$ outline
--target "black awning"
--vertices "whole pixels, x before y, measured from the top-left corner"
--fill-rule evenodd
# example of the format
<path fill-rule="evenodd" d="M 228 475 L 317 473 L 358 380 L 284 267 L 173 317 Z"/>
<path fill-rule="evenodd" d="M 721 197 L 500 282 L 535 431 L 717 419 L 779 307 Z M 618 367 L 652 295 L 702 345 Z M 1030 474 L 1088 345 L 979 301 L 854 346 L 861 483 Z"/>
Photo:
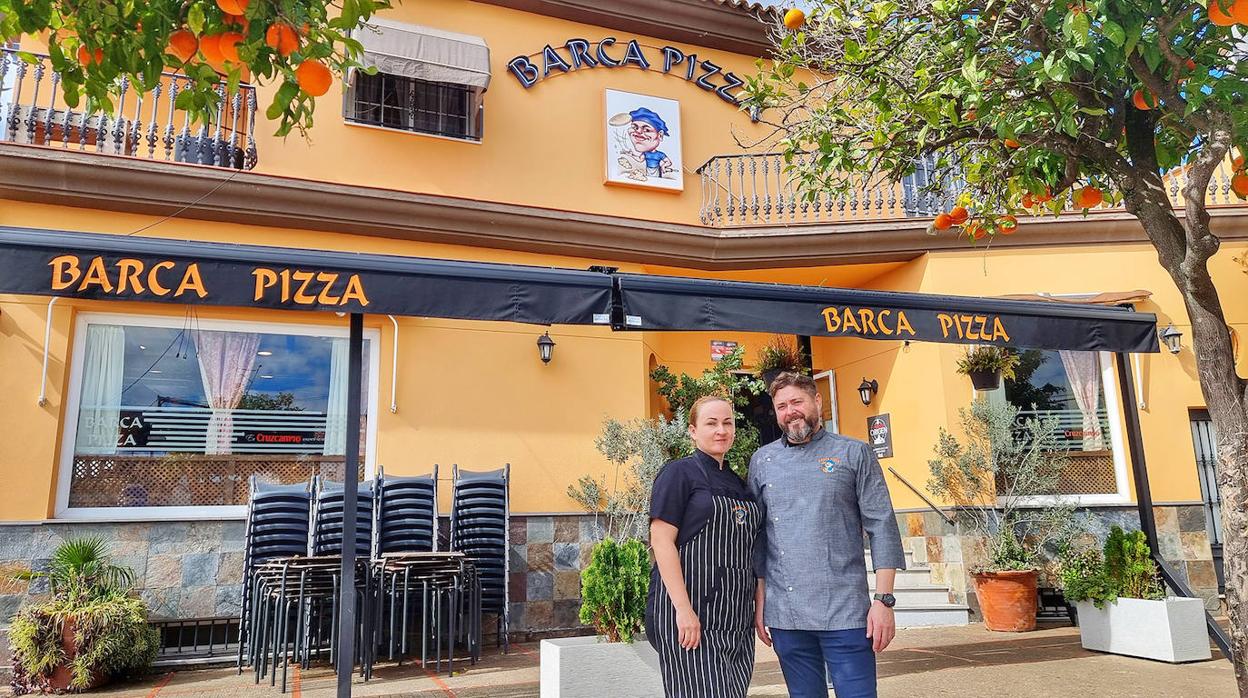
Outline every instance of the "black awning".
<path fill-rule="evenodd" d="M 0 227 L 0 292 L 81 298 L 368 313 L 545 324 L 608 324 L 612 298 L 612 280 L 609 275 L 578 270 L 355 253 Z"/>
<path fill-rule="evenodd" d="M 754 331 L 819 336 L 846 336 L 880 340 L 905 340 L 967 344 L 986 344 L 1042 349 L 1127 352 L 1158 352 L 1155 315 L 1124 308 L 1079 306 L 1060 303 L 711 280 L 691 278 L 622 274 L 618 277 L 627 330 L 691 330 Z"/>

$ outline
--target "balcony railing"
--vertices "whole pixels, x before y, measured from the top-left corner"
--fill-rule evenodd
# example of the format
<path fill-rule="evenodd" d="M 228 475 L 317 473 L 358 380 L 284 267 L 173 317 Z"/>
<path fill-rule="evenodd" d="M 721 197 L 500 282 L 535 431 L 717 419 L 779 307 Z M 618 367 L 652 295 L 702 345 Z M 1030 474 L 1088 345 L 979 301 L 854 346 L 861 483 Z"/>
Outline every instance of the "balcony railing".
<path fill-rule="evenodd" d="M 185 76 L 166 73 L 152 90 L 142 94 L 122 78 L 119 95 L 110 111 L 89 111 L 66 106 L 60 91 L 61 75 L 53 69 L 48 55 L 35 54 L 36 63 L 26 63 L 15 49 L 0 48 L 0 141 L 74 149 L 86 152 L 180 162 L 242 170 L 253 169 L 258 161 L 254 131 L 257 102 L 254 86 L 241 84 L 236 92 L 227 95 L 224 86 L 218 87 L 219 105 L 209 124 L 191 125 L 188 113 L 173 108 L 179 93 L 193 82 Z"/>
<path fill-rule="evenodd" d="M 705 225 L 717 227 L 818 224 L 929 217 L 953 207 L 956 195 L 964 188 L 959 177 L 937 172 L 934 161 L 919 162 L 914 174 L 899 181 L 885 182 L 863 178 L 847 193 L 839 195 L 821 193 L 813 197 L 802 196 L 793 170 L 811 166 L 814 155 L 798 153 L 790 164 L 778 153 L 714 156 L 697 170 L 702 182 L 700 220 Z M 1208 186 L 1207 205 L 1239 205 L 1244 203 L 1231 192 L 1232 167 L 1229 156 L 1216 170 Z M 1186 184 L 1187 168 L 1176 168 L 1163 177 L 1169 197 L 1177 209 L 1184 205 L 1182 190 Z M 938 181 L 944 181 L 943 186 L 931 186 Z M 1082 210 L 1068 207 L 1073 213 Z"/>

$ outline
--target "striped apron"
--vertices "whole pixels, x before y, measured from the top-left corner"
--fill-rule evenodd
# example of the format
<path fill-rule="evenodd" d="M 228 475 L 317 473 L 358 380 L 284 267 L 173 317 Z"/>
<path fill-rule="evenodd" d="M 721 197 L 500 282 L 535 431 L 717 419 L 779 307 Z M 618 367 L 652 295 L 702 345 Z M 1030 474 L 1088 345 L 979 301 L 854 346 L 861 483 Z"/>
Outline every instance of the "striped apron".
<path fill-rule="evenodd" d="M 674 607 L 661 578 L 656 573 L 650 584 L 647 613 L 647 637 L 658 653 L 666 698 L 733 698 L 745 696 L 752 676 L 755 650 L 754 625 L 756 579 L 752 567 L 752 550 L 761 522 L 760 508 L 754 502 L 717 494 L 713 498 L 713 513 L 703 529 L 678 549 L 686 586 L 693 609 L 701 622 L 701 640 L 698 649 L 688 651 L 680 647 Z"/>

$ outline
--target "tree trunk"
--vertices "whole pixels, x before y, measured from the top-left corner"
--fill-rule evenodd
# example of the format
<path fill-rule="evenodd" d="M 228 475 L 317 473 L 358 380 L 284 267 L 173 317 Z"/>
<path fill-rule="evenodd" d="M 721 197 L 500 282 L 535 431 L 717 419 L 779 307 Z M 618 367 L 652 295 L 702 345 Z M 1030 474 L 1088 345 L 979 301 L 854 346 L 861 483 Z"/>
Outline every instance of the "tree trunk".
<path fill-rule="evenodd" d="M 1237 685 L 1241 697 L 1248 698 L 1248 568 L 1248 402 L 1245 398 L 1245 382 L 1236 373 L 1232 341 L 1217 291 L 1207 267 L 1208 258 L 1216 251 L 1216 238 L 1210 250 L 1208 238 L 1192 243 L 1207 232 L 1207 213 L 1200 207 L 1205 220 L 1178 220 L 1163 192 L 1158 196 L 1149 186 L 1125 192 L 1127 208 L 1139 219 L 1158 252 L 1160 261 L 1178 288 L 1192 324 L 1192 346 L 1202 393 L 1216 433 L 1218 450 L 1218 485 L 1221 498 L 1226 594 Z"/>

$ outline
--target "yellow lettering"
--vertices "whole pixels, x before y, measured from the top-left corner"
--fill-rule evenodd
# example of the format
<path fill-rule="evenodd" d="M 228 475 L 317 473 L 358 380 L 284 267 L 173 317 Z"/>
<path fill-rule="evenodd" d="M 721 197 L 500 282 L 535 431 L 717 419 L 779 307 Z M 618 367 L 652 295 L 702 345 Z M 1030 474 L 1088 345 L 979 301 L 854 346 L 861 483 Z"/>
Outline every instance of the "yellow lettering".
<path fill-rule="evenodd" d="M 112 293 L 113 289 L 112 282 L 109 280 L 103 258 L 99 257 L 95 257 L 91 261 L 85 274 L 77 290 L 82 291 L 92 284 L 100 286 L 103 291 Z"/>
<path fill-rule="evenodd" d="M 125 293 L 130 286 L 133 285 L 134 293 L 141 294 L 145 292 L 140 276 L 144 268 L 143 262 L 137 259 L 125 258 L 118 261 L 117 265 L 119 273 L 117 293 L 120 294 Z"/>
<path fill-rule="evenodd" d="M 938 313 L 937 316 L 940 324 L 943 337 L 948 338 L 949 336 L 949 331 L 954 321 L 951 317 L 943 313 Z"/>
<path fill-rule="evenodd" d="M 290 299 L 290 271 L 287 269 L 283 269 L 280 274 L 282 283 L 281 300 L 282 303 L 287 303 Z"/>
<path fill-rule="evenodd" d="M 994 339 L 1002 339 L 1007 342 L 1011 341 L 1009 336 L 1000 320 L 998 316 L 993 316 L 993 323 Z"/>
<path fill-rule="evenodd" d="M 197 263 L 191 263 L 188 266 L 181 282 L 177 290 L 174 295 L 176 297 L 181 295 L 188 290 L 194 290 L 197 296 L 202 299 L 207 296 L 207 292 L 204 286 L 199 272 Z"/>
<path fill-rule="evenodd" d="M 366 307 L 369 303 L 364 291 L 361 280 L 357 274 L 352 274 L 348 280 L 346 288 L 340 303 L 342 305 L 346 305 L 349 300 L 356 300 L 362 306 Z"/>
<path fill-rule="evenodd" d="M 967 322 L 966 336 L 968 339 L 979 340 L 984 339 L 981 332 L 976 329 L 976 322 L 984 319 L 979 316 L 966 316 Z M 980 326 L 982 327 L 982 321 Z"/>
<path fill-rule="evenodd" d="M 959 336 L 962 338 L 969 338 L 970 331 L 973 320 L 972 316 L 959 315 L 955 316 L 958 323 Z"/>
<path fill-rule="evenodd" d="M 265 290 L 275 285 L 277 281 L 277 275 L 273 270 L 266 268 L 255 268 L 252 273 L 255 278 L 255 287 L 253 300 L 258 301 L 262 298 Z"/>
<path fill-rule="evenodd" d="M 864 330 L 874 335 L 879 334 L 879 330 L 876 328 L 875 321 L 875 314 L 873 310 L 864 308 L 859 310 L 859 314 L 863 324 Z"/>
<path fill-rule="evenodd" d="M 338 277 L 337 273 L 321 272 L 316 275 L 317 281 L 325 284 L 321 292 L 317 298 L 318 303 L 326 305 L 335 305 L 339 303 L 342 298 L 329 294 Z"/>
<path fill-rule="evenodd" d="M 826 328 L 829 333 L 836 333 L 840 327 L 840 316 L 837 307 L 828 307 L 822 311 L 825 321 Z"/>
<path fill-rule="evenodd" d="M 294 302 L 301 305 L 310 305 L 316 303 L 316 296 L 306 294 L 305 292 L 309 282 L 313 280 L 314 276 L 313 272 L 299 271 L 295 271 L 292 276 L 295 281 L 299 281 L 300 285 L 293 295 Z"/>
<path fill-rule="evenodd" d="M 862 333 L 862 329 L 852 309 L 850 308 L 845 308 L 843 314 L 842 322 L 845 330 L 849 331 L 851 327 L 856 332 L 860 334 Z"/>
<path fill-rule="evenodd" d="M 81 276 L 78 257 L 74 255 L 62 255 L 53 259 L 49 264 L 52 268 L 52 275 L 51 290 L 63 290 L 74 284 Z"/>
<path fill-rule="evenodd" d="M 164 296 L 170 294 L 170 289 L 159 282 L 158 275 L 158 271 L 162 269 L 171 269 L 176 265 L 171 261 L 161 261 L 154 265 L 149 271 L 147 277 L 148 287 L 151 292 L 158 296 Z"/>
<path fill-rule="evenodd" d="M 898 320 L 897 333 L 906 332 L 911 336 L 915 336 L 915 332 L 908 319 L 904 311 L 898 310 Z"/>
<path fill-rule="evenodd" d="M 887 336 L 891 336 L 894 331 L 885 324 L 886 319 L 893 311 L 887 309 L 883 309 L 878 312 L 876 320 L 881 330 L 881 332 Z"/>

